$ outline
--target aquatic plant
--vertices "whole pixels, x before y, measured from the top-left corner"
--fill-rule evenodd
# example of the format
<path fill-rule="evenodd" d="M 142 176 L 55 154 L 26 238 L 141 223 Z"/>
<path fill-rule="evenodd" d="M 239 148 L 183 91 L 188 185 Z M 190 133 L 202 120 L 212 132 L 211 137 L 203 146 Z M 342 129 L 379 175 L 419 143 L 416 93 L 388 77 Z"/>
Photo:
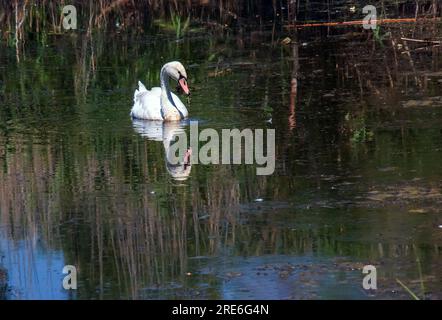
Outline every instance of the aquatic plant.
<path fill-rule="evenodd" d="M 398 279 L 396 279 L 397 283 L 399 283 L 410 295 L 414 300 L 420 300 L 420 298 L 407 286 L 401 281 Z"/>
<path fill-rule="evenodd" d="M 155 23 L 161 28 L 167 31 L 170 31 L 175 33 L 176 39 L 180 39 L 189 29 L 190 23 L 191 20 L 189 15 L 183 22 L 183 18 L 178 14 L 172 13 L 170 19 L 166 20 L 167 19 L 159 19 L 155 20 Z"/>
<path fill-rule="evenodd" d="M 379 44 L 382 48 L 384 45 L 383 41 L 392 34 L 390 32 L 382 33 L 381 30 L 381 26 L 379 25 L 377 25 L 375 29 L 373 31 L 373 36 L 376 42 L 379 43 Z"/>
<path fill-rule="evenodd" d="M 181 38 L 184 33 L 188 30 L 190 22 L 190 16 L 188 16 L 184 22 L 185 23 L 182 23 L 181 16 L 176 14 L 173 14 L 171 19 L 173 27 L 174 27 L 177 39 Z"/>

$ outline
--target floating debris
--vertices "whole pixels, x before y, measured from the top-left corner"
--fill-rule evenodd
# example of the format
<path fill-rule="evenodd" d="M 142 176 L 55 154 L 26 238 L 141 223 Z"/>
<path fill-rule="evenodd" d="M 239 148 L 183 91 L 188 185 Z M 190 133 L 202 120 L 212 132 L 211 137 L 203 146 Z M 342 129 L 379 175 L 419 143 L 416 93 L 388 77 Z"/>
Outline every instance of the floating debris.
<path fill-rule="evenodd" d="M 236 272 L 230 271 L 232 272 L 227 272 L 226 275 L 227 278 L 234 278 L 239 277 L 243 275 L 244 274 L 240 272 Z"/>
<path fill-rule="evenodd" d="M 427 213 L 428 211 L 424 209 L 411 209 L 407 212 L 412 213 L 419 213 L 424 214 L 422 213 Z"/>
<path fill-rule="evenodd" d="M 406 108 L 428 107 L 438 107 L 442 106 L 441 101 L 442 103 L 442 97 L 438 96 L 434 97 L 431 97 L 423 99 L 417 100 L 412 100 L 404 101 L 403 103 L 403 107 Z"/>
<path fill-rule="evenodd" d="M 287 45 L 291 43 L 292 42 L 290 38 L 288 37 L 284 38 L 282 41 L 281 39 L 281 44 L 283 45 Z"/>
<path fill-rule="evenodd" d="M 258 202 L 262 202 L 265 200 L 262 198 L 257 198 L 253 201 Z"/>
<path fill-rule="evenodd" d="M 395 167 L 391 166 L 392 167 L 385 167 L 376 169 L 381 172 L 388 172 L 395 171 L 399 168 Z"/>
<path fill-rule="evenodd" d="M 217 77 L 226 75 L 231 73 L 232 71 L 232 69 L 230 68 L 225 68 L 227 69 L 223 69 L 219 70 L 217 69 L 214 71 L 208 72 L 208 77 Z"/>

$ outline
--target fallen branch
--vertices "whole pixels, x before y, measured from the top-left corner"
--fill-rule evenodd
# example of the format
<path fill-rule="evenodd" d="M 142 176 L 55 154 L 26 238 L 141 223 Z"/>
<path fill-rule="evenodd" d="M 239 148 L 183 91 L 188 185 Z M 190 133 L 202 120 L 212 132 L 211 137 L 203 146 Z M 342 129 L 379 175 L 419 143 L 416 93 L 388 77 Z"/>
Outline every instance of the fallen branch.
<path fill-rule="evenodd" d="M 425 43 L 432 44 L 441 44 L 442 42 L 442 41 L 426 40 L 417 39 L 407 38 L 402 37 L 401 40 L 411 42 Z"/>
<path fill-rule="evenodd" d="M 364 20 L 356 20 L 354 21 L 332 22 L 316 23 L 296 24 L 286 25 L 285 28 L 300 28 L 313 27 L 334 26 L 345 26 L 358 25 L 362 25 L 368 22 Z M 370 20 L 370 24 L 381 24 L 402 23 L 425 22 L 436 21 L 440 21 L 440 18 L 429 18 L 427 19 L 423 18 L 419 19 L 413 18 L 401 18 L 399 19 L 384 19 Z"/>
<path fill-rule="evenodd" d="M 408 54 L 410 52 L 414 52 L 426 50 L 433 48 L 440 47 L 440 45 L 439 44 L 435 44 L 435 45 L 419 47 L 420 48 L 413 49 L 408 51 L 404 51 L 400 53 L 402 54 Z"/>

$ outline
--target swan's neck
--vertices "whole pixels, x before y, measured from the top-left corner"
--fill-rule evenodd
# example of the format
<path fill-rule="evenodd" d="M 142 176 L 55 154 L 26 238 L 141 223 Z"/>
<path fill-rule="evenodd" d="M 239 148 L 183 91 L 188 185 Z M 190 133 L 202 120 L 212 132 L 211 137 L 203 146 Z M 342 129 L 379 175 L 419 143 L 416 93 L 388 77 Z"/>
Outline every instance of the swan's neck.
<path fill-rule="evenodd" d="M 162 67 L 160 76 L 161 86 L 161 96 L 160 100 L 161 106 L 161 110 L 164 120 L 180 120 L 181 116 L 173 100 L 173 98 L 169 88 L 169 76 L 167 72 L 166 67 Z"/>

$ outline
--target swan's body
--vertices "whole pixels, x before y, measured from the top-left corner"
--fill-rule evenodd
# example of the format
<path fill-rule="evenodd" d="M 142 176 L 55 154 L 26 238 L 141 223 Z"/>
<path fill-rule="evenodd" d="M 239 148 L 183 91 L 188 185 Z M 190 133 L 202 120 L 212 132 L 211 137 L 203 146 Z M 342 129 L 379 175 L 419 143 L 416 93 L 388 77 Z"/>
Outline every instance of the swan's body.
<path fill-rule="evenodd" d="M 180 62 L 174 61 L 164 65 L 161 70 L 160 77 L 161 87 L 155 87 L 149 90 L 139 81 L 137 90 L 135 90 L 134 97 L 134 104 L 131 110 L 131 115 L 133 118 L 149 120 L 170 121 L 174 121 L 184 119 L 188 117 L 188 113 L 187 109 L 178 96 L 171 92 L 169 88 L 169 77 L 171 77 L 177 81 L 185 93 L 190 94 L 187 85 L 187 75 L 185 70 Z"/>
<path fill-rule="evenodd" d="M 170 103 L 169 97 L 166 97 L 166 103 L 171 105 L 166 109 L 170 111 L 167 113 L 168 117 L 163 117 L 162 106 L 162 89 L 159 87 L 154 87 L 150 90 L 147 90 L 145 86 L 139 81 L 137 90 L 135 90 L 134 97 L 134 104 L 131 111 L 131 116 L 138 119 L 166 121 L 179 120 L 189 117 L 187 109 L 178 96 L 171 92 L 169 94 L 174 104 Z"/>

